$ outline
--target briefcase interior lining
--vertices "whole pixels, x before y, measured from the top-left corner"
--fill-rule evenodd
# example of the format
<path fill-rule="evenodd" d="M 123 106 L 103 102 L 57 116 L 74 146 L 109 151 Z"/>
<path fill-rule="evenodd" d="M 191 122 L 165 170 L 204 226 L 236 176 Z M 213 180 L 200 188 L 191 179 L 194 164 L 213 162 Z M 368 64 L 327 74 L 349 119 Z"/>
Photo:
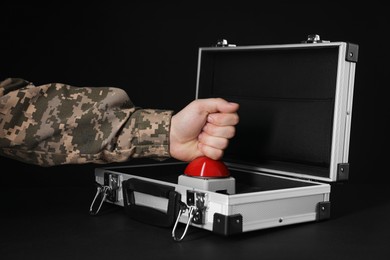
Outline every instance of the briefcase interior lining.
<path fill-rule="evenodd" d="M 340 95 L 351 87 L 349 72 L 353 75 L 354 71 L 346 71 L 351 63 L 345 61 L 345 43 L 335 43 L 333 44 L 297 44 L 293 45 L 214 48 L 201 48 L 199 52 L 197 94 L 197 98 L 221 97 L 240 104 L 240 122 L 236 128 L 236 136 L 231 141 L 225 153 L 224 160 L 243 165 L 252 165 L 263 170 L 268 169 L 272 172 L 282 172 L 288 175 L 296 175 L 314 179 L 335 181 L 335 171 L 338 163 L 345 162 L 346 158 L 341 158 L 336 152 L 342 149 L 348 150 L 348 147 L 341 147 L 349 137 L 347 132 L 348 128 L 345 124 L 348 116 L 345 112 L 348 108 L 339 109 L 339 103 L 346 107 L 352 105 L 347 102 L 351 97 Z"/>

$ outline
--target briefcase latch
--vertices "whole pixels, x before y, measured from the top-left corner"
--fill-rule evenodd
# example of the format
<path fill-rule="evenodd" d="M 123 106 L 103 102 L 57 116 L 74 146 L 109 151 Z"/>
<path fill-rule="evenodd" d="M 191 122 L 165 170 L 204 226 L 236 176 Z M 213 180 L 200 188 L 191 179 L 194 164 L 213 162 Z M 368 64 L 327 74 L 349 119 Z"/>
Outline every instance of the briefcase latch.
<path fill-rule="evenodd" d="M 198 224 L 205 224 L 205 214 L 207 207 L 207 194 L 203 192 L 199 192 L 194 190 L 187 190 L 187 203 L 180 203 L 180 210 L 173 228 L 172 232 L 172 236 L 175 241 L 182 241 L 187 232 L 188 228 L 191 223 Z M 187 223 L 184 231 L 180 237 L 176 233 L 177 225 L 183 213 L 184 213 L 188 211 Z"/>

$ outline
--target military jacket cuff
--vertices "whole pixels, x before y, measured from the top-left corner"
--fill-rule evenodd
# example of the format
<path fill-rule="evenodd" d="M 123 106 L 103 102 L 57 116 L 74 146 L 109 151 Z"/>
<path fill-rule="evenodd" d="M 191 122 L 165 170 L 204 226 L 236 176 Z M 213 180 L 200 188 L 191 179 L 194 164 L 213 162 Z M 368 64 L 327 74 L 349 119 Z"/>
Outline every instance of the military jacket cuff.
<path fill-rule="evenodd" d="M 133 150 L 132 153 L 134 158 L 147 157 L 170 157 L 169 148 L 169 140 L 171 119 L 173 111 L 167 110 L 143 109 L 137 109 L 126 124 L 118 138 L 116 150 L 118 152 L 125 151 L 129 149 Z"/>

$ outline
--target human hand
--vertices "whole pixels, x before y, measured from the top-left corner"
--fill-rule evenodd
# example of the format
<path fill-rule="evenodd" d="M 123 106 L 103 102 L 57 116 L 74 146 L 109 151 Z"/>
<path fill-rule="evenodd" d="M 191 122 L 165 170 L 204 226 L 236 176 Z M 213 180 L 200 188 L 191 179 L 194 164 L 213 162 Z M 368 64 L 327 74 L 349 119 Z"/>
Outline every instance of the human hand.
<path fill-rule="evenodd" d="M 207 99 L 199 99 L 192 102 L 172 117 L 170 136 L 170 153 L 173 158 L 184 161 L 191 161 L 200 156 L 206 156 L 215 160 L 222 158 L 224 150 L 228 145 L 229 141 L 235 134 L 235 125 L 240 121 L 237 112 L 239 105 L 236 103 L 232 103 L 220 98 L 211 98 Z"/>

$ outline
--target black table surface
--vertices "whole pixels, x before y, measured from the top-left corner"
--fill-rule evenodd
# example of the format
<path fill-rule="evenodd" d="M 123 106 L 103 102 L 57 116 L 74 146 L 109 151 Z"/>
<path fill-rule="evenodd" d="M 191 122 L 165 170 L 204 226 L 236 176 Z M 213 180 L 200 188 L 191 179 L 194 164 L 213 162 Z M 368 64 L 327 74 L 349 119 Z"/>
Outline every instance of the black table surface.
<path fill-rule="evenodd" d="M 95 193 L 94 187 L 59 186 L 33 187 L 8 187 L 0 190 L 1 199 L 0 230 L 0 259 L 390 259 L 390 198 L 385 183 L 371 184 L 346 183 L 332 185 L 331 199 L 332 203 L 331 218 L 321 222 L 313 222 L 248 232 L 237 235 L 225 237 L 196 227 L 190 227 L 184 239 L 180 242 L 175 242 L 171 237 L 171 228 L 163 228 L 141 223 L 129 218 L 121 207 L 106 205 L 99 216 L 91 216 L 88 211 Z M 179 233 L 185 226 L 180 223 Z"/>

